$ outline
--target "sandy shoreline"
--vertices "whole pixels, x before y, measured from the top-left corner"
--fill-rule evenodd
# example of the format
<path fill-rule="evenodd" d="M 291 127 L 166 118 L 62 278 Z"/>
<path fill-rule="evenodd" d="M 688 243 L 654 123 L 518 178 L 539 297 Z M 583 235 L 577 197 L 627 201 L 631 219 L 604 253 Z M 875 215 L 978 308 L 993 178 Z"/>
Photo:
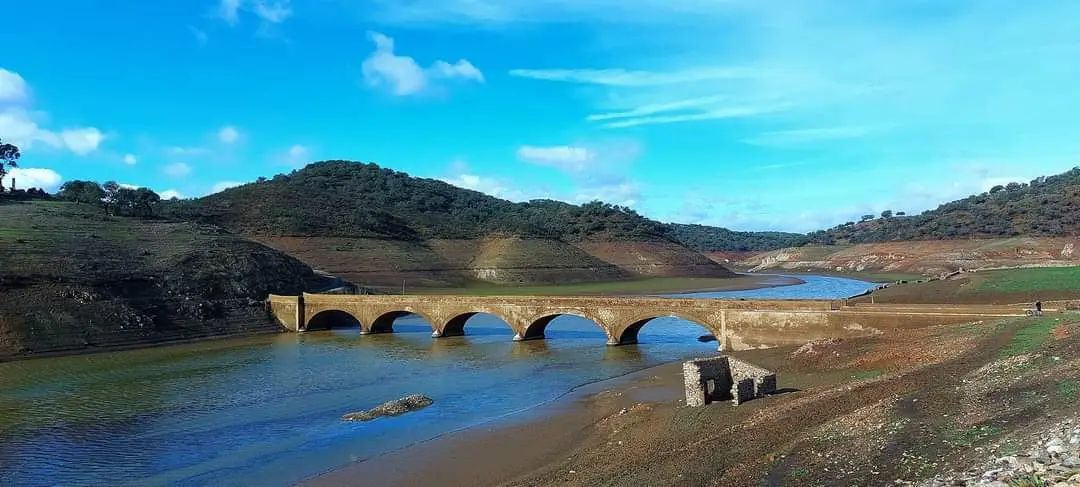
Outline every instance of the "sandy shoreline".
<path fill-rule="evenodd" d="M 683 396 L 681 362 L 675 362 L 647 368 L 622 376 L 583 385 L 564 395 L 546 403 L 482 425 L 450 433 L 360 462 L 336 469 L 298 484 L 307 487 L 340 487 L 356 485 L 377 485 L 385 487 L 428 485 L 455 487 L 498 485 L 526 475 L 560 459 L 592 436 L 592 426 L 602 419 L 641 402 L 667 402 L 674 407 Z"/>

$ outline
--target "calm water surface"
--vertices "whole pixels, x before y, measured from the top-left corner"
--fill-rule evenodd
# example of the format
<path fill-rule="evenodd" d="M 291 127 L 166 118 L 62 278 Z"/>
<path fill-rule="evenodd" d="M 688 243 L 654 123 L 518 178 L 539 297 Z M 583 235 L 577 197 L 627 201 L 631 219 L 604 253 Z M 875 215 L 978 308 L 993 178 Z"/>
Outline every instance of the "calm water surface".
<path fill-rule="evenodd" d="M 467 323 L 467 336 L 432 340 L 428 324 L 412 317 L 398 319 L 394 334 L 362 336 L 355 330 L 265 336 L 138 350 L 0 364 L 0 485 L 239 485 L 284 486 L 352 462 L 362 460 L 455 430 L 489 422 L 561 396 L 578 385 L 618 376 L 666 362 L 715 353 L 715 343 L 699 343 L 696 338 L 706 332 L 699 325 L 675 319 L 657 319 L 641 330 L 639 346 L 606 347 L 604 333 L 593 323 L 576 317 L 560 317 L 547 327 L 547 341 L 513 342 L 509 326 L 491 315 L 477 315 Z M 861 293 L 872 285 L 865 282 L 833 277 L 800 276 L 807 284 L 751 291 L 689 294 L 696 297 L 796 298 L 839 298 Z M 422 411 L 365 423 L 342 423 L 340 415 L 413 393 L 427 394 L 436 404 Z"/>

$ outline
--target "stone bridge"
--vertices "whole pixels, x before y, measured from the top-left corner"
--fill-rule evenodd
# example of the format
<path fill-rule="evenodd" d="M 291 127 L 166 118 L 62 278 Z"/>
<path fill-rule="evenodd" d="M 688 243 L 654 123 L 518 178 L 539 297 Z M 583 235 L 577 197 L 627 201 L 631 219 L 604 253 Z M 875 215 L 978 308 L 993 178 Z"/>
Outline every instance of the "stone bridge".
<path fill-rule="evenodd" d="M 866 305 L 848 306 L 845 301 L 811 300 L 737 300 L 645 297 L 546 297 L 530 296 L 508 297 L 482 297 L 435 295 L 351 295 L 305 294 L 301 296 L 269 296 L 269 309 L 284 328 L 295 332 L 359 325 L 362 334 L 392 332 L 395 319 L 412 314 L 418 315 L 430 324 L 434 338 L 463 335 L 468 319 L 480 313 L 493 315 L 505 322 L 514 333 L 514 340 L 543 339 L 548 324 L 559 316 L 574 315 L 593 322 L 606 334 L 608 345 L 636 344 L 639 331 L 652 320 L 663 317 L 674 317 L 697 323 L 718 339 L 720 350 L 737 350 L 799 344 L 822 338 L 843 338 L 878 334 L 885 330 L 967 322 L 1010 316 L 1024 316 L 1023 307 L 1006 306 L 920 305 Z"/>

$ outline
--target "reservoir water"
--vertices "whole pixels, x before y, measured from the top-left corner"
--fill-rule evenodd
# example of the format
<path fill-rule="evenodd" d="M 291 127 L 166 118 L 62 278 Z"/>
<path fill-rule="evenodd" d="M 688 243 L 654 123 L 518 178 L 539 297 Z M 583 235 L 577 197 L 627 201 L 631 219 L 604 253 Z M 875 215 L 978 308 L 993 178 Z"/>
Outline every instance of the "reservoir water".
<path fill-rule="evenodd" d="M 108 353 L 34 360 L 0 364 L 0 485 L 36 486 L 119 485 L 239 485 L 286 486 L 326 471 L 450 432 L 492 421 L 561 397 L 577 386 L 672 361 L 715 353 L 716 344 L 696 341 L 706 329 L 678 319 L 657 319 L 642 328 L 639 345 L 607 347 L 600 327 L 578 317 L 561 317 L 547 326 L 547 340 L 513 343 L 510 328 L 492 315 L 476 315 L 466 325 L 467 336 L 432 340 L 428 324 L 410 317 L 397 320 L 394 334 L 360 336 L 357 330 L 272 335 Z M 834 299 L 856 295 L 873 286 L 867 282 L 833 277 L 799 276 L 806 284 L 749 291 L 689 294 L 695 297 L 795 299 Z M 433 397 L 435 405 L 415 413 L 363 423 L 342 422 L 340 416 L 415 392 Z"/>

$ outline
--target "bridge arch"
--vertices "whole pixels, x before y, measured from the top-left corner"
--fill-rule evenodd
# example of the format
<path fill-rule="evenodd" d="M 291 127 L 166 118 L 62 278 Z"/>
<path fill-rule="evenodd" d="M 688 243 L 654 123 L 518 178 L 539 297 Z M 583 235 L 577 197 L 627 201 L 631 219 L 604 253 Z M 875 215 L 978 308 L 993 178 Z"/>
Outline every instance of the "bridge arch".
<path fill-rule="evenodd" d="M 561 316 L 572 316 L 584 319 L 594 324 L 602 330 L 608 336 L 610 341 L 611 334 L 604 322 L 596 317 L 584 312 L 573 310 L 551 310 L 526 321 L 527 324 L 521 332 L 514 338 L 518 341 L 527 340 L 544 339 L 547 326 L 553 321 Z"/>
<path fill-rule="evenodd" d="M 484 311 L 471 311 L 458 314 L 450 318 L 442 327 L 441 331 L 437 331 L 438 335 L 443 337 L 454 336 L 461 336 L 465 334 L 464 329 L 467 322 L 476 315 L 487 315 L 495 318 L 510 328 L 511 332 L 517 332 L 508 320 L 498 314 Z"/>
<path fill-rule="evenodd" d="M 362 321 L 355 315 L 347 311 L 336 309 L 327 309 L 318 312 L 311 316 L 304 325 L 303 331 L 310 331 L 327 330 L 335 328 L 362 328 Z"/>
<path fill-rule="evenodd" d="M 370 325 L 365 331 L 367 333 L 392 333 L 394 322 L 399 318 L 411 315 L 415 315 L 423 318 L 435 331 L 436 323 L 425 313 L 412 310 L 398 309 L 394 310 L 384 311 L 377 315 L 372 321 Z"/>
<path fill-rule="evenodd" d="M 657 313 L 641 316 L 633 319 L 625 326 L 621 328 L 615 338 L 618 345 L 633 344 L 638 343 L 638 336 L 642 328 L 649 323 L 660 318 L 674 318 L 693 323 L 697 325 L 717 338 L 718 341 L 722 339 L 722 330 L 713 326 L 706 320 L 682 313 L 674 312 L 669 313 Z"/>

